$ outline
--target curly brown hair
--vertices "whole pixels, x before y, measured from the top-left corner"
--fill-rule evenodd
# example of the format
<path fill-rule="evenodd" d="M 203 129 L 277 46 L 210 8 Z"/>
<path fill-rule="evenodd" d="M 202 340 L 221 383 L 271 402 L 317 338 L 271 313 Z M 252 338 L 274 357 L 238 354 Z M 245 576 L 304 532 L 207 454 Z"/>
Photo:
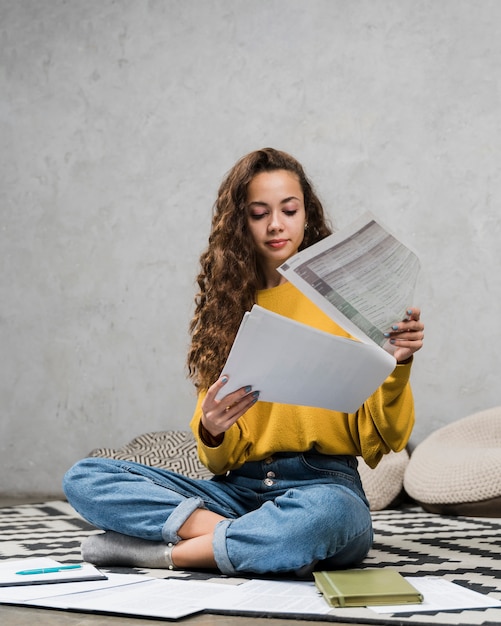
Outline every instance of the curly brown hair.
<path fill-rule="evenodd" d="M 207 248 L 200 258 L 201 269 L 197 279 L 199 291 L 195 298 L 195 312 L 189 327 L 192 340 L 187 359 L 189 376 L 197 388 L 207 389 L 220 376 L 244 313 L 251 309 L 256 300 L 256 291 L 264 286 L 264 279 L 247 222 L 246 198 L 248 185 L 256 174 L 277 170 L 285 170 L 297 175 L 303 192 L 307 226 L 300 250 L 319 241 L 332 232 L 321 204 L 300 163 L 289 154 L 270 148 L 266 148 L 252 152 L 240 159 L 229 172 L 221 184 L 213 211 L 212 225 Z"/>

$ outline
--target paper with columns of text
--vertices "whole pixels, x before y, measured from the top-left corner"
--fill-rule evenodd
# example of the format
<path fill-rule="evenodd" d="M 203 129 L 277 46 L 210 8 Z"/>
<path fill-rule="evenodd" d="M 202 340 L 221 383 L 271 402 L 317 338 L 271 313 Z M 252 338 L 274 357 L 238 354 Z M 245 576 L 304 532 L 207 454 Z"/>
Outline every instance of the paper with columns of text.
<path fill-rule="evenodd" d="M 319 308 L 353 336 L 364 342 L 369 340 L 392 351 L 384 334 L 394 323 L 404 318 L 407 308 L 413 305 L 414 292 L 420 267 L 418 257 L 378 222 L 369 212 L 349 227 L 335 233 L 295 255 L 277 270 L 316 304 Z"/>
<path fill-rule="evenodd" d="M 334 234 L 295 255 L 279 268 L 279 272 L 334 321 L 359 341 L 335 337 L 266 310 L 256 305 L 243 319 L 222 374 L 229 375 L 229 381 L 217 395 L 219 399 L 247 384 L 260 393 L 259 401 L 318 407 L 349 413 L 356 411 L 394 369 L 396 362 L 392 355 L 394 349 L 385 334 L 393 324 L 404 318 L 412 301 L 419 268 L 418 257 L 377 222 L 370 214 L 366 214 L 350 227 Z"/>

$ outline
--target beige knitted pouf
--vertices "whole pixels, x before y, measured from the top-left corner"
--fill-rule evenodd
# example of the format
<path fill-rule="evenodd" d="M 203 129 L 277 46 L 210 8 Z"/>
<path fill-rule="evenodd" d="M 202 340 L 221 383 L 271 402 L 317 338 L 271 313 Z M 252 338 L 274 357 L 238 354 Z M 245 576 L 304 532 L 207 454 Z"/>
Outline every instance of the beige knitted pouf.
<path fill-rule="evenodd" d="M 398 453 L 392 452 L 385 455 L 376 467 L 372 469 L 365 463 L 361 457 L 358 458 L 359 465 L 358 468 L 364 489 L 372 511 L 381 510 L 387 508 L 395 502 L 403 490 L 403 481 L 405 471 L 409 462 L 409 455 L 405 449 Z"/>
<path fill-rule="evenodd" d="M 427 511 L 443 514 L 488 517 L 501 517 L 501 407 L 496 407 L 461 419 L 438 430 L 418 445 L 412 454 L 404 478 L 404 485 L 406 492 Z"/>

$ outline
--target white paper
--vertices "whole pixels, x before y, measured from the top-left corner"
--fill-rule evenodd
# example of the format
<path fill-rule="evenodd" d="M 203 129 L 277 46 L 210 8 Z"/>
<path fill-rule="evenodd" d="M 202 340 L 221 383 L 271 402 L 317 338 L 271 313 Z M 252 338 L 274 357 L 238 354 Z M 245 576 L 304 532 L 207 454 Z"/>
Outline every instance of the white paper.
<path fill-rule="evenodd" d="M 394 323 L 402 320 L 408 307 L 412 305 L 414 291 L 420 267 L 418 257 L 372 217 L 368 212 L 350 227 L 334 234 L 295 255 L 277 270 L 308 297 L 330 317 L 353 336 L 363 341 L 369 340 L 392 351 L 384 335 Z"/>
<path fill-rule="evenodd" d="M 349 228 L 334 234 L 293 256 L 278 271 L 334 321 L 352 335 L 358 342 L 330 335 L 271 312 L 256 306 L 243 319 L 222 373 L 229 375 L 229 382 L 217 395 L 218 400 L 235 390 L 248 385 L 260 392 L 259 400 L 264 401 L 324 408 L 351 413 L 356 411 L 394 369 L 396 362 L 392 355 L 395 349 L 385 335 L 395 323 L 405 318 L 407 309 L 411 306 L 419 268 L 418 257 L 376 221 L 370 214 L 366 214 Z M 367 350 L 368 345 L 376 351 Z"/>
<path fill-rule="evenodd" d="M 34 601 L 40 599 L 53 598 L 91 591 L 110 589 L 117 587 L 137 583 L 152 579 L 143 575 L 109 573 L 106 580 L 71 582 L 22 586 L 4 587 L 0 588 L 0 603 L 23 603 L 29 601 Z"/>
<path fill-rule="evenodd" d="M 144 581 L 125 586 L 116 587 L 111 589 L 104 589 L 25 602 L 25 604 L 41 607 L 77 610 L 89 612 L 99 612 L 148 617 L 176 619 L 202 611 L 209 600 L 226 591 L 226 585 L 213 583 L 145 578 Z"/>
<path fill-rule="evenodd" d="M 249 385 L 260 392 L 259 401 L 318 407 L 349 413 L 355 412 L 395 368 L 396 362 L 393 356 L 372 343 L 365 343 L 323 332 L 254 305 L 251 312 L 245 315 L 222 373 L 229 375 L 229 381 L 219 392 L 218 397 L 222 397 L 242 387 Z"/>
<path fill-rule="evenodd" d="M 227 591 L 207 600 L 205 604 L 207 609 L 217 610 L 259 612 L 264 614 L 283 613 L 318 615 L 328 614 L 331 609 L 319 594 L 314 583 L 299 581 L 283 581 L 261 580 L 256 579 L 242 584 L 237 587 L 228 588 Z"/>
<path fill-rule="evenodd" d="M 47 557 L 40 558 L 30 558 L 19 560 L 9 560 L 0 562 L 0 590 L 5 586 L 30 585 L 39 585 L 54 584 L 58 582 L 87 580 L 100 578 L 102 579 L 107 578 L 101 572 L 92 565 L 88 563 L 82 563 L 80 568 L 40 574 L 24 575 L 17 574 L 16 572 L 37 569 L 64 567 L 68 563 L 62 563 Z"/>
<path fill-rule="evenodd" d="M 501 601 L 482 594 L 478 593 L 439 577 L 428 576 L 424 577 L 404 577 L 424 596 L 424 602 L 417 604 L 396 605 L 388 606 L 369 606 L 370 610 L 380 613 L 407 613 L 445 611 L 495 607 L 501 607 Z"/>
<path fill-rule="evenodd" d="M 251 580 L 240 584 L 213 583 L 172 579 L 165 580 L 130 574 L 108 574 L 108 580 L 46 585 L 27 587 L 5 588 L 1 590 L 0 602 L 22 604 L 32 606 L 161 618 L 176 619 L 205 610 L 222 611 L 237 611 L 267 614 L 285 614 L 324 615 L 330 613 L 349 616 L 352 608 L 332 609 L 312 582 L 298 581 Z M 409 582 L 424 595 L 424 603 L 389 606 L 372 606 L 367 608 L 379 614 L 409 613 L 497 607 L 501 606 L 501 601 L 474 592 L 440 577 L 406 577 Z M 54 595 L 47 596 L 51 588 Z M 5 596 L 10 590 L 11 596 Z"/>

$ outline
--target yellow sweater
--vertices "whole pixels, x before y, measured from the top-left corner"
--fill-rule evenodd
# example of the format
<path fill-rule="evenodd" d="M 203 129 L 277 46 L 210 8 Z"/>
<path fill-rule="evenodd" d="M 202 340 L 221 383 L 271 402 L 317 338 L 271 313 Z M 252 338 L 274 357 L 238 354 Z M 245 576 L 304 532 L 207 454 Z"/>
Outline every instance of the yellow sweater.
<path fill-rule="evenodd" d="M 201 415 L 201 405 L 207 391 L 201 391 L 190 426 L 197 440 L 200 459 L 214 474 L 223 474 L 229 470 L 238 468 L 246 462 L 262 460 L 278 452 L 303 452 L 315 448 L 320 454 L 362 456 L 369 466 L 375 467 L 383 456 L 391 450 L 401 451 L 408 442 L 414 423 L 414 405 L 409 381 L 411 364 L 396 365 L 393 372 L 354 414 L 341 413 L 318 408 L 263 402 L 256 402 L 225 434 L 222 443 L 212 448 L 202 441 L 199 431 Z M 346 337 L 351 336 L 336 324 L 289 282 L 275 288 L 257 291 L 257 303 L 264 308 L 327 332 Z"/>

